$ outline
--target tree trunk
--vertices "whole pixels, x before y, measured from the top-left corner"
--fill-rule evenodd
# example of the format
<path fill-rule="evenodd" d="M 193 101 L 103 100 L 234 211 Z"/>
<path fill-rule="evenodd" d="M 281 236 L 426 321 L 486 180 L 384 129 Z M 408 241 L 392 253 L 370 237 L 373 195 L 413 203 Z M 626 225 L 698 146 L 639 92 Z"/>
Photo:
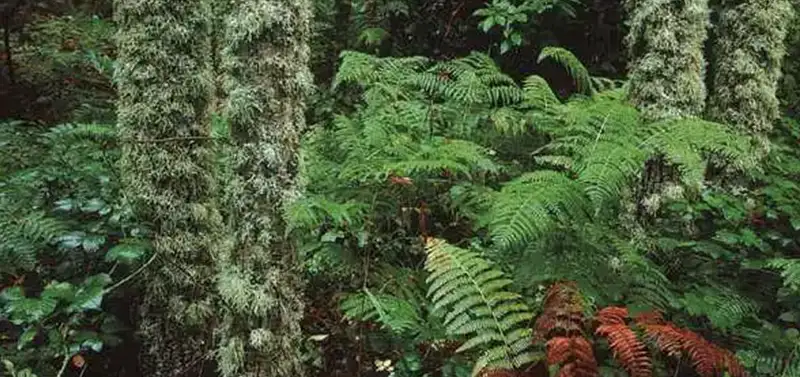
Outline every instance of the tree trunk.
<path fill-rule="evenodd" d="M 626 6 L 630 30 L 626 40 L 630 56 L 630 101 L 642 111 L 646 119 L 653 120 L 691 116 L 698 116 L 703 112 L 706 95 L 704 79 L 705 71 L 705 62 L 703 54 L 709 20 L 708 0 L 626 0 Z"/>
<path fill-rule="evenodd" d="M 789 0 L 723 0 L 711 62 L 713 66 L 713 87 L 709 98 L 708 111 L 709 117 L 716 121 L 731 124 L 746 133 L 765 136 L 772 127 L 774 121 L 780 116 L 779 103 L 776 94 L 781 73 L 781 67 L 786 51 L 785 41 L 788 31 L 788 25 L 792 17 L 792 7 Z"/>
<path fill-rule="evenodd" d="M 223 43 L 222 68 L 226 74 L 225 85 L 227 99 L 225 114 L 229 123 L 233 146 L 230 157 L 234 174 L 227 184 L 225 204 L 229 214 L 227 222 L 233 236 L 230 247 L 219 252 L 218 259 L 218 289 L 225 306 L 223 323 L 219 330 L 219 350 L 217 358 L 222 376 L 302 376 L 302 367 L 300 359 L 301 333 L 300 324 L 303 314 L 302 286 L 293 244 L 285 236 L 284 207 L 298 195 L 299 189 L 295 181 L 297 171 L 299 138 L 305 126 L 305 99 L 313 82 L 308 68 L 311 5 L 309 0 L 233 0 L 226 24 L 226 33 Z"/>
<path fill-rule="evenodd" d="M 155 262 L 146 272 L 143 301 L 140 308 L 141 322 L 139 327 L 142 343 L 140 359 L 144 376 L 201 375 L 212 344 L 212 300 L 214 271 L 210 253 L 222 224 L 215 201 L 214 156 L 211 144 L 207 108 L 212 94 L 209 2 L 202 0 L 158 0 L 154 1 L 116 0 L 115 17 L 118 27 L 118 115 L 120 140 L 122 144 L 121 171 L 126 195 L 140 222 L 149 226 L 156 256 Z"/>

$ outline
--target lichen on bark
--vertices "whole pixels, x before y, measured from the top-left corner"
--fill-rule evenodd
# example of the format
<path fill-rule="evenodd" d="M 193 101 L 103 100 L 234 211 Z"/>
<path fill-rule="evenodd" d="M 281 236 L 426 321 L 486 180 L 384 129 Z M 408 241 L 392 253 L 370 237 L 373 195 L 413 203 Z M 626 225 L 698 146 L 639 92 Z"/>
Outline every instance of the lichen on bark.
<path fill-rule="evenodd" d="M 776 95 L 781 74 L 781 67 L 786 51 L 785 40 L 787 36 L 789 21 L 793 18 L 790 0 L 722 0 L 713 52 L 713 85 L 708 105 L 708 115 L 713 120 L 733 125 L 743 132 L 755 135 L 765 136 L 772 127 L 774 121 L 780 116 L 779 101 Z"/>
<path fill-rule="evenodd" d="M 788 35 L 785 44 L 787 48 L 787 52 L 782 65 L 782 74 L 779 86 L 778 95 L 781 102 L 782 108 L 785 108 L 790 116 L 795 116 L 800 113 L 800 0 L 792 0 L 793 18 L 789 23 Z"/>
<path fill-rule="evenodd" d="M 221 219 L 215 203 L 216 194 L 207 107 L 212 93 L 209 28 L 210 7 L 206 0 L 115 0 L 115 20 L 118 25 L 118 67 L 115 74 L 118 85 L 118 121 L 122 152 L 120 167 L 125 196 L 130 202 L 138 219 L 149 226 L 156 257 L 155 261 L 145 272 L 139 327 L 142 342 L 140 362 L 145 376 L 199 375 L 212 347 L 213 266 L 210 251 L 221 228 Z"/>
<path fill-rule="evenodd" d="M 300 194 L 296 181 L 299 139 L 305 127 L 305 100 L 312 84 L 312 78 L 308 67 L 311 5 L 309 0 L 232 0 L 225 24 L 225 34 L 221 56 L 226 102 L 224 114 L 230 126 L 232 146 L 229 156 L 233 173 L 225 188 L 226 222 L 232 233 L 231 246 L 221 249 L 217 256 L 217 287 L 224 304 L 223 322 L 218 331 L 219 346 L 217 359 L 222 376 L 302 376 L 302 365 L 300 360 L 301 336 L 300 322 L 303 314 L 302 286 L 294 247 L 285 234 L 284 207 Z"/>
<path fill-rule="evenodd" d="M 628 16 L 629 31 L 626 40 L 630 57 L 629 88 L 629 98 L 634 105 L 641 110 L 645 118 L 652 121 L 670 118 L 698 116 L 702 113 L 706 99 L 704 45 L 709 24 L 709 13 L 708 0 L 626 0 L 625 5 Z"/>

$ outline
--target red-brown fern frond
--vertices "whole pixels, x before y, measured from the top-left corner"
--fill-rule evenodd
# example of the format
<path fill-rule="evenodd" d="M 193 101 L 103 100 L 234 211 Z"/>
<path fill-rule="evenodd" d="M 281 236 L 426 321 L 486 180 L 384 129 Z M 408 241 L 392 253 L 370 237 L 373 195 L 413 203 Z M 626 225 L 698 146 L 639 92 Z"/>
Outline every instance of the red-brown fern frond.
<path fill-rule="evenodd" d="M 591 343 L 586 339 L 580 336 L 575 336 L 571 337 L 554 337 L 547 342 L 547 359 L 548 365 L 560 365 L 558 377 L 596 377 L 598 374 L 597 363 L 593 351 Z"/>
<path fill-rule="evenodd" d="M 626 370 L 630 377 L 650 377 L 652 374 L 652 364 L 645 345 L 640 341 L 634 331 L 624 324 L 609 324 L 607 325 L 600 325 L 596 330 L 596 334 L 607 338 L 614 357 Z"/>
<path fill-rule="evenodd" d="M 606 307 L 598 312 L 595 317 L 600 324 L 595 331 L 596 335 L 602 336 L 607 338 L 615 359 L 626 369 L 631 377 L 649 377 L 652 373 L 652 366 L 650 358 L 647 353 L 647 348 L 638 338 L 636 334 L 628 327 L 627 322 L 629 314 L 627 308 L 621 307 Z"/>
<path fill-rule="evenodd" d="M 732 352 L 723 349 L 722 351 L 724 354 L 724 365 L 729 374 L 733 377 L 748 377 L 748 374 L 744 367 Z"/>
<path fill-rule="evenodd" d="M 581 297 L 577 285 L 573 282 L 559 282 L 551 286 L 546 294 L 543 306 L 543 311 L 537 320 L 535 326 L 535 335 L 538 340 L 548 339 L 554 336 L 571 336 L 581 334 L 583 329 L 583 307 Z"/>
<path fill-rule="evenodd" d="M 669 356 L 688 355 L 696 372 L 702 377 L 714 377 L 726 370 L 733 377 L 747 377 L 747 373 L 732 353 L 719 347 L 697 334 L 689 330 L 679 328 L 673 324 L 665 321 L 659 314 L 650 313 L 637 318 L 637 324 L 644 329 L 647 336 L 652 339 L 658 348 Z"/>
<path fill-rule="evenodd" d="M 629 315 L 627 308 L 621 307 L 612 307 L 605 307 L 596 313 L 595 317 L 601 325 L 614 325 L 625 324 Z"/>

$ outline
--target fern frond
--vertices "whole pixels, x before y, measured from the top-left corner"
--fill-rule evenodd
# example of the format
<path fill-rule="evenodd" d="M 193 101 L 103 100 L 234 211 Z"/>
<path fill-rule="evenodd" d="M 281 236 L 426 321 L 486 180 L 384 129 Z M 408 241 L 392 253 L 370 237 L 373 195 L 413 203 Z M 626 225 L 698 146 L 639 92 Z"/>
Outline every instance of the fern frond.
<path fill-rule="evenodd" d="M 290 230 L 301 229 L 314 229 L 323 224 L 328 223 L 340 227 L 345 227 L 359 224 L 362 220 L 368 208 L 366 204 L 354 201 L 349 201 L 345 203 L 340 203 L 334 202 L 322 196 L 308 196 L 292 203 L 287 210 L 287 219 L 289 224 Z"/>
<path fill-rule="evenodd" d="M 583 336 L 583 328 L 584 312 L 583 299 L 581 296 L 576 283 L 572 282 L 557 282 L 549 287 L 543 302 L 543 310 L 541 314 L 537 319 L 535 325 L 535 334 L 537 339 L 549 339 L 556 336 L 566 337 L 579 336 Z"/>
<path fill-rule="evenodd" d="M 552 59 L 566 69 L 575 82 L 578 91 L 584 94 L 591 95 L 594 91 L 592 87 L 592 80 L 588 70 L 574 54 L 568 50 L 560 47 L 549 46 L 542 49 L 538 58 L 538 62 L 548 59 Z"/>
<path fill-rule="evenodd" d="M 784 282 L 784 286 L 791 289 L 796 292 L 800 292 L 800 259 L 773 258 L 775 259 L 768 260 L 766 264 L 767 267 L 781 270 L 781 276 Z"/>
<path fill-rule="evenodd" d="M 502 249 L 519 247 L 540 237 L 553 229 L 561 221 L 581 222 L 589 218 L 587 211 L 590 207 L 588 199 L 579 184 L 560 173 L 551 171 L 538 171 L 525 174 L 504 185 L 488 215 L 491 220 L 489 227 L 496 245 Z"/>
<path fill-rule="evenodd" d="M 477 375 L 485 368 L 502 368 L 517 369 L 535 360 L 535 356 L 531 351 L 531 335 L 527 325 L 533 316 L 518 294 L 503 290 L 513 281 L 504 278 L 503 273 L 494 268 L 477 254 L 448 244 L 444 240 L 430 238 L 426 243 L 427 258 L 425 268 L 431 273 L 427 279 L 430 285 L 428 295 L 434 303 L 434 312 L 446 311 L 444 322 L 448 332 L 453 335 L 469 335 L 470 337 L 456 352 L 461 352 L 478 347 L 485 349 L 473 368 L 473 375 Z"/>
<path fill-rule="evenodd" d="M 517 110 L 507 107 L 502 107 L 491 112 L 490 119 L 497 130 L 504 134 L 517 135 L 522 134 L 527 131 L 527 123 L 523 114 Z"/>
<path fill-rule="evenodd" d="M 638 338 L 636 334 L 627 326 L 626 321 L 628 317 L 628 309 L 620 307 L 607 307 L 597 312 L 596 317 L 600 324 L 595 331 L 595 334 L 607 338 L 615 359 L 626 369 L 630 377 L 648 377 L 652 375 L 652 364 L 648 355 L 646 347 Z"/>
<path fill-rule="evenodd" d="M 707 316 L 713 326 L 720 329 L 730 329 L 734 328 L 742 322 L 748 316 L 756 313 L 759 308 L 753 301 L 739 295 L 727 289 L 714 288 L 708 287 L 703 287 L 686 293 L 681 301 L 688 314 L 693 315 L 702 315 Z"/>
<path fill-rule="evenodd" d="M 20 270 L 25 271 L 32 270 L 36 264 L 37 253 L 46 246 L 56 242 L 59 237 L 67 233 L 68 227 L 63 220 L 49 216 L 41 211 L 24 212 L 20 211 L 10 211 L 16 206 L 11 204 L 5 205 L 7 200 L 0 196 L 0 263 L 0 272 L 4 273 L 13 274 Z"/>
<path fill-rule="evenodd" d="M 418 331 L 421 327 L 421 317 L 417 310 L 416 306 L 407 301 L 391 295 L 381 294 L 373 294 L 369 289 L 364 288 L 363 292 L 346 296 L 340 303 L 340 307 L 346 318 L 359 321 L 376 321 L 382 324 L 386 328 L 398 333 Z"/>
<path fill-rule="evenodd" d="M 741 359 L 743 363 L 751 369 L 757 371 L 757 375 L 764 376 L 772 376 L 783 377 L 796 376 L 800 375 L 800 358 L 794 357 L 791 353 L 783 357 L 766 355 L 752 350 L 741 350 L 736 353 L 737 358 Z M 795 354 L 800 351 L 800 344 L 794 348 Z"/>
<path fill-rule="evenodd" d="M 692 361 L 693 367 L 701 377 L 714 377 L 725 370 L 733 377 L 744 377 L 748 375 L 743 367 L 731 352 L 720 348 L 692 331 L 679 328 L 663 319 L 660 314 L 651 312 L 641 315 L 637 319 L 637 325 L 644 329 L 645 334 L 655 343 L 658 348 L 670 356 L 687 355 Z"/>
<path fill-rule="evenodd" d="M 549 365 L 557 365 L 560 367 L 557 377 L 594 377 L 598 376 L 597 362 L 595 358 L 591 343 L 586 338 L 579 336 L 573 336 L 571 337 L 554 337 L 547 342 L 547 361 Z"/>
<path fill-rule="evenodd" d="M 527 104 L 532 105 L 538 109 L 546 110 L 561 104 L 560 101 L 544 78 L 537 75 L 533 75 L 526 78 L 523 83 L 523 96 Z"/>
<path fill-rule="evenodd" d="M 684 119 L 666 120 L 652 124 L 651 128 L 656 133 L 643 144 L 665 154 L 670 163 L 678 166 L 684 182 L 692 187 L 698 187 L 704 179 L 706 167 L 704 154 L 718 156 L 731 165 L 732 170 L 739 172 L 752 172 L 759 167 L 757 156 L 749 138 L 737 134 L 725 125 L 694 118 L 682 118 Z"/>

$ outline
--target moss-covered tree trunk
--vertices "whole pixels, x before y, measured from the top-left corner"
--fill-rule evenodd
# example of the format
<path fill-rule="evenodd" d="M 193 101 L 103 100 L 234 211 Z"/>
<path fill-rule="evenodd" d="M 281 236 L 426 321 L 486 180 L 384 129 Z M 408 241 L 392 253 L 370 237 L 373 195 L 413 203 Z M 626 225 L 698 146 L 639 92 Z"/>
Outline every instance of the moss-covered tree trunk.
<path fill-rule="evenodd" d="M 789 28 L 786 40 L 787 53 L 782 66 L 782 74 L 778 94 L 782 107 L 787 110 L 790 116 L 797 116 L 800 112 L 800 0 L 792 0 L 793 15 L 794 19 L 789 22 Z"/>
<path fill-rule="evenodd" d="M 704 47 L 709 21 L 709 13 L 708 0 L 626 0 L 625 6 L 628 13 L 629 32 L 626 39 L 630 57 L 630 100 L 641 110 L 647 119 L 654 120 L 701 115 L 706 100 Z"/>
<path fill-rule="evenodd" d="M 708 116 L 714 120 L 732 125 L 747 133 L 764 136 L 772 127 L 773 122 L 780 116 L 779 103 L 776 94 L 781 73 L 781 66 L 786 53 L 785 40 L 787 35 L 789 21 L 793 18 L 790 0 L 723 0 L 711 61 L 713 68 L 713 85 L 708 105 Z"/>
<path fill-rule="evenodd" d="M 234 238 L 231 246 L 218 256 L 218 288 L 225 305 L 224 322 L 219 330 L 218 363 L 223 376 L 302 376 L 300 357 L 301 334 L 300 323 L 303 313 L 302 286 L 292 242 L 285 237 L 284 207 L 297 196 L 299 191 L 295 179 L 297 171 L 299 138 L 305 126 L 304 103 L 312 82 L 308 66 L 311 5 L 309 0 L 233 0 L 227 20 L 222 55 L 222 69 L 226 74 L 225 85 L 227 100 L 225 115 L 229 122 L 233 146 L 231 156 L 233 176 L 225 189 L 229 223 Z"/>
<path fill-rule="evenodd" d="M 210 258 L 210 250 L 221 227 L 221 220 L 214 201 L 213 154 L 211 146 L 207 108 L 212 92 L 209 28 L 210 7 L 206 0 L 115 0 L 115 18 L 118 25 L 118 115 L 120 139 L 122 143 L 121 173 L 126 197 L 130 200 L 138 219 L 150 227 L 156 258 L 146 272 L 143 302 L 140 307 L 141 367 L 144 376 L 200 375 L 212 345 L 212 324 L 213 264 Z"/>

